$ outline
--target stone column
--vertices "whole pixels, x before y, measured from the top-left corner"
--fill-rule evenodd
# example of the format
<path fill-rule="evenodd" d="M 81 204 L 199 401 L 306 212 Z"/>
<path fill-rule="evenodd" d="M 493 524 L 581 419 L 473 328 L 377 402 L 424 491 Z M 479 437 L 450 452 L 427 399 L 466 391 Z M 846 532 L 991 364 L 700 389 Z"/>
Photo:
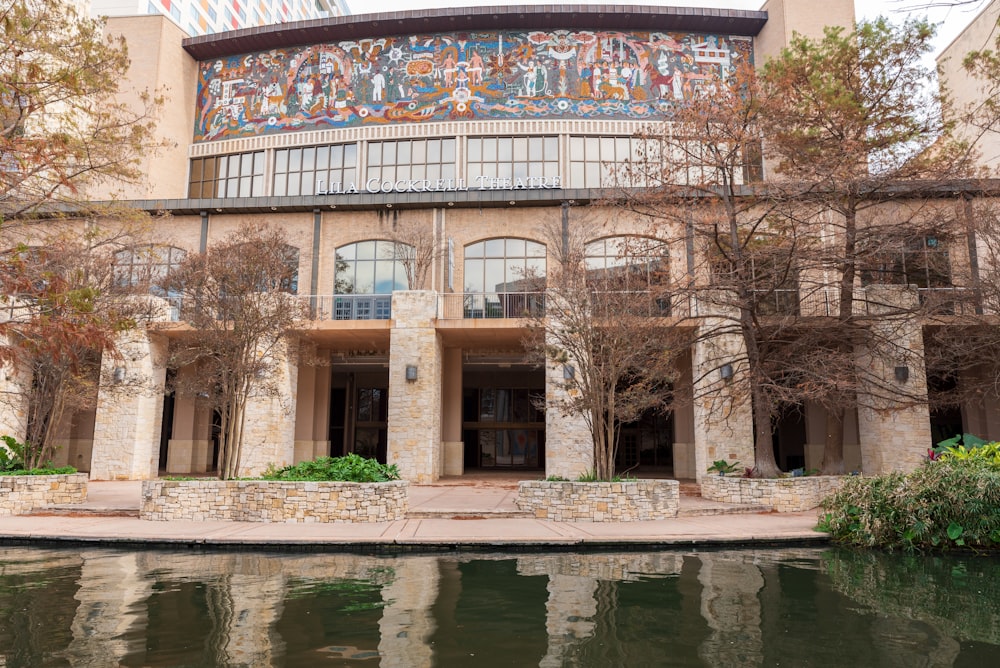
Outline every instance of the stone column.
<path fill-rule="evenodd" d="M 264 377 L 257 380 L 246 405 L 242 444 L 238 476 L 245 477 L 260 475 L 271 465 L 281 468 L 292 464 L 294 457 L 295 427 L 295 417 L 298 382 L 298 342 L 284 337 L 269 352 L 273 362 L 270 372 Z"/>
<path fill-rule="evenodd" d="M 709 292 L 697 305 L 700 317 L 699 336 L 692 350 L 693 401 L 694 417 L 694 472 L 698 480 L 707 475 L 707 468 L 714 460 L 725 459 L 731 463 L 738 461 L 741 466 L 754 466 L 754 443 L 753 416 L 747 377 L 744 342 L 739 332 L 736 313 L 726 313 L 725 300 L 720 298 L 713 299 Z M 724 378 L 723 369 L 727 366 L 732 375 L 728 378 Z"/>
<path fill-rule="evenodd" d="M 13 361 L 0 366 L 0 435 L 9 435 L 22 442 L 26 434 L 28 409 L 28 399 L 22 389 L 31 381 L 29 370 Z M 15 300 L 11 300 L 7 307 L 0 310 L 0 323 L 8 323 L 17 320 L 19 314 L 18 307 L 22 302 Z M 0 339 L 0 345 L 7 345 L 7 337 L 3 335 Z"/>
<path fill-rule="evenodd" d="M 166 470 L 168 474 L 204 473 L 210 471 L 213 457 L 211 436 L 212 410 L 205 402 L 200 402 L 196 397 L 177 395 L 175 399 L 172 431 L 167 446 L 167 461 Z M 193 365 L 177 370 L 178 378 L 197 377 L 198 371 Z M 194 386 L 190 381 L 182 381 L 183 385 Z"/>
<path fill-rule="evenodd" d="M 462 350 L 458 348 L 448 348 L 444 350 L 442 420 L 443 457 L 442 470 L 444 475 L 462 475 L 464 471 L 464 446 L 462 428 Z"/>
<path fill-rule="evenodd" d="M 437 480 L 441 476 L 442 457 L 441 453 L 442 433 L 441 423 L 443 347 L 436 329 L 437 293 L 432 291 L 401 291 L 393 293 L 392 302 L 393 328 L 390 335 L 390 355 L 388 396 L 387 455 L 388 463 L 397 465 L 403 478 L 415 483 L 424 484 Z M 408 379 L 408 374 L 416 376 Z"/>
<path fill-rule="evenodd" d="M 117 342 L 120 358 L 105 354 L 102 363 L 94 430 L 94 439 L 90 475 L 92 480 L 145 480 L 157 477 L 162 423 L 163 401 L 166 371 L 167 341 L 165 337 L 147 329 L 141 324 L 134 329 L 120 335 Z M 148 296 L 152 311 L 148 322 L 169 321 L 169 304 L 164 300 Z"/>
<path fill-rule="evenodd" d="M 921 325 L 913 313 L 919 301 L 917 291 L 907 286 L 891 285 L 876 285 L 865 288 L 868 315 L 880 316 L 872 320 L 870 345 L 859 348 L 855 353 L 863 388 L 858 397 L 858 414 L 862 470 L 865 474 L 877 474 L 892 471 L 911 471 L 920 465 L 932 443 L 924 361 L 924 351 Z"/>
<path fill-rule="evenodd" d="M 575 379 L 579 364 L 573 358 L 558 362 L 545 358 L 545 451 L 546 475 L 575 480 L 582 474 L 595 469 L 594 442 L 593 435 L 582 414 L 566 411 L 567 402 L 579 392 Z M 547 318 L 546 345 L 555 345 L 556 341 L 549 335 L 549 330 L 560 326 L 555 314 L 559 308 L 549 308 Z M 558 297 L 550 292 L 546 297 L 548 303 L 554 306 Z"/>
<path fill-rule="evenodd" d="M 296 463 L 328 455 L 330 450 L 328 436 L 330 413 L 330 395 L 331 375 L 329 366 L 320 359 L 315 344 L 302 342 L 300 346 L 300 364 L 298 372 L 297 406 L 295 416 L 295 428 L 294 459 Z"/>

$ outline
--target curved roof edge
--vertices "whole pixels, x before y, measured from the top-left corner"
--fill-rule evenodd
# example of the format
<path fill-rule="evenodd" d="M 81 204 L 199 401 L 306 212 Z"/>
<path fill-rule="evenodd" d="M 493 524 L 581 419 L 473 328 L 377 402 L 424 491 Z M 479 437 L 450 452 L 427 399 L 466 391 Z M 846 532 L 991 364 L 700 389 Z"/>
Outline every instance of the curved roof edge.
<path fill-rule="evenodd" d="M 756 36 L 766 23 L 769 14 L 764 11 L 706 8 L 617 5 L 568 5 L 446 8 L 348 16 L 263 26 L 184 39 L 183 48 L 196 59 L 201 60 L 298 45 L 417 33 L 484 30 L 537 29 L 572 29 L 701 32 Z"/>

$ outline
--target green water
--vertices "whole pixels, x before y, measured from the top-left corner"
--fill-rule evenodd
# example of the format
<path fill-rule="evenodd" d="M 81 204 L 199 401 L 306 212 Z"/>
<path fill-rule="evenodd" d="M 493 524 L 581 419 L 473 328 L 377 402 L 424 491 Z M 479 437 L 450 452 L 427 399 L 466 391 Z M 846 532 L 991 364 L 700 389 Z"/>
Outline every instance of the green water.
<path fill-rule="evenodd" d="M 978 668 L 1000 666 L 1000 559 L 980 557 L 912 557 L 807 549 L 739 551 L 570 554 L 469 554 L 386 556 L 41 549 L 0 547 L 0 666 L 851 666 L 969 666 Z"/>

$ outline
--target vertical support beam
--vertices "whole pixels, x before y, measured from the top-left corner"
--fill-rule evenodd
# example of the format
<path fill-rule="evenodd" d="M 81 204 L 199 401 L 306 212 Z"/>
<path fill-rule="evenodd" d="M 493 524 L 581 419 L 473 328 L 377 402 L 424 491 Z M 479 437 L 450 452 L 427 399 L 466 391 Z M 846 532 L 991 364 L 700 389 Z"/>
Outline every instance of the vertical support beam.
<path fill-rule="evenodd" d="M 118 345 L 120 360 L 105 354 L 102 364 L 95 422 L 90 478 L 96 480 L 145 480 L 157 477 L 166 371 L 167 343 L 165 338 L 140 326 L 119 336 Z M 169 321 L 169 305 L 164 299 L 147 297 L 155 311 L 150 321 Z"/>
<path fill-rule="evenodd" d="M 166 473 L 171 474 L 204 473 L 210 471 L 213 457 L 211 434 L 212 412 L 208 406 L 191 396 L 176 396 L 171 437 L 167 444 L 167 456 Z M 179 378 L 196 377 L 198 373 L 197 367 L 189 366 L 177 370 Z"/>
<path fill-rule="evenodd" d="M 925 458 L 927 449 L 932 446 L 927 392 L 922 329 L 914 313 L 918 304 L 918 292 L 909 286 L 889 285 L 875 285 L 866 287 L 868 312 L 872 317 L 872 344 L 856 350 L 856 360 L 861 371 L 862 389 L 858 396 L 858 413 L 862 467 L 864 474 L 877 474 L 892 471 L 908 472 L 918 467 Z"/>
<path fill-rule="evenodd" d="M 242 449 L 238 476 L 245 477 L 259 475 L 272 465 L 279 469 L 292 464 L 294 459 L 295 421 L 298 380 L 298 342 L 285 338 L 272 349 L 273 367 L 269 376 L 262 379 L 252 391 L 246 407 Z"/>
<path fill-rule="evenodd" d="M 575 376 L 579 367 L 577 360 L 569 359 L 563 364 L 547 358 L 545 364 L 545 424 L 546 428 L 545 451 L 546 475 L 574 480 L 582 474 L 595 469 L 594 444 L 593 435 L 581 413 L 566 413 L 565 406 L 569 398 L 580 391 L 575 384 Z M 559 326 L 555 314 L 559 310 L 551 307 L 548 311 L 549 330 Z M 547 303 L 554 304 L 555 295 L 549 293 L 546 297 Z M 547 330 L 547 345 L 554 345 Z"/>
<path fill-rule="evenodd" d="M 443 471 L 444 475 L 462 475 L 464 471 L 464 446 L 462 428 L 462 397 L 463 393 L 462 368 L 462 348 L 445 348 L 444 352 L 443 367 L 443 394 L 442 409 Z"/>
<path fill-rule="evenodd" d="M 387 433 L 388 463 L 397 465 L 403 478 L 419 484 L 431 483 L 440 477 L 442 464 L 441 447 L 441 416 L 443 347 L 436 329 L 437 293 L 432 291 L 396 291 L 392 297 L 392 312 L 394 324 L 390 336 L 389 396 Z"/>
<path fill-rule="evenodd" d="M 709 292 L 696 305 L 698 315 L 703 316 L 699 327 L 702 333 L 693 346 L 692 358 L 694 424 L 694 472 L 698 481 L 707 474 L 707 468 L 713 460 L 724 459 L 731 463 L 737 461 L 744 466 L 752 466 L 754 461 L 753 415 L 745 363 L 744 343 L 735 323 L 736 315 L 721 312 L 722 305 L 730 301 L 723 298 L 713 299 Z"/>

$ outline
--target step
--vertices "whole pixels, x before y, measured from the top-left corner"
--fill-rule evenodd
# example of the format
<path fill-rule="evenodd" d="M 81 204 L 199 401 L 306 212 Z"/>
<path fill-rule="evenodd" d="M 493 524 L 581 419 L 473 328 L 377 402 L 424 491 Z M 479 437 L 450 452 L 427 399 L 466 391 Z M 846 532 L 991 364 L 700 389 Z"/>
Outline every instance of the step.
<path fill-rule="evenodd" d="M 724 505 L 718 505 L 694 507 L 686 507 L 682 506 L 679 511 L 678 517 L 690 517 L 724 515 L 755 514 L 768 513 L 773 512 L 773 507 L 762 505 L 748 505 L 726 504 Z"/>
<path fill-rule="evenodd" d="M 24 515 L 29 516 L 53 516 L 76 517 L 139 517 L 139 509 L 134 507 L 122 507 L 118 508 L 108 507 L 85 507 L 70 505 L 60 505 L 37 508 Z"/>
<path fill-rule="evenodd" d="M 457 520 L 490 519 L 529 519 L 535 516 L 531 512 L 516 510 L 444 510 L 422 509 L 410 511 L 406 514 L 406 519 L 434 519 Z"/>

